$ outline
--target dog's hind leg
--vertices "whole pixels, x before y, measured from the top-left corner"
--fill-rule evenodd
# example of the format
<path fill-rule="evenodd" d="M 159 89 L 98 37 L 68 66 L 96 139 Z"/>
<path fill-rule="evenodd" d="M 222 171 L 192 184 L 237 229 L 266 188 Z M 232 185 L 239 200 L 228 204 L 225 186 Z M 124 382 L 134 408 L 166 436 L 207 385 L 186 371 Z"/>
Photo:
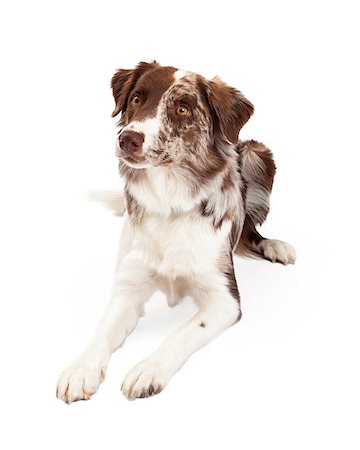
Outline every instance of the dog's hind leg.
<path fill-rule="evenodd" d="M 296 259 L 296 254 L 294 248 L 289 244 L 280 240 L 264 238 L 256 229 L 254 224 L 246 217 L 241 238 L 235 251 L 235 254 L 239 256 L 252 257 L 256 259 L 265 259 L 272 262 L 277 262 L 286 265 L 295 263 Z"/>
<path fill-rule="evenodd" d="M 234 254 L 241 256 L 246 256 L 266 259 L 272 262 L 278 262 L 286 265 L 295 263 L 296 258 L 295 251 L 291 245 L 283 241 L 272 239 L 266 239 L 256 230 L 256 226 L 262 224 L 265 220 L 269 211 L 269 199 L 273 184 L 276 168 L 271 151 L 261 143 L 252 140 L 241 143 L 238 148 L 240 159 L 240 170 L 244 181 L 245 193 L 245 209 L 246 213 L 243 231 Z"/>

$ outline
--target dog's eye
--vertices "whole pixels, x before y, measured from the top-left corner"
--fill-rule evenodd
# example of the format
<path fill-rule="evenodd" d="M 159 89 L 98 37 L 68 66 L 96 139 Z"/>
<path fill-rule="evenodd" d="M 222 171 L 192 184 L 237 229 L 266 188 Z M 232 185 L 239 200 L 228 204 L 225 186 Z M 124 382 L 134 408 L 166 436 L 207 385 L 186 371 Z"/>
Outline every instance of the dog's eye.
<path fill-rule="evenodd" d="M 138 96 L 134 96 L 131 102 L 131 103 L 133 106 L 137 106 L 140 102 L 140 97 Z"/>
<path fill-rule="evenodd" d="M 183 106 L 178 106 L 176 110 L 176 114 L 180 116 L 186 116 L 190 114 L 190 110 L 187 108 Z"/>

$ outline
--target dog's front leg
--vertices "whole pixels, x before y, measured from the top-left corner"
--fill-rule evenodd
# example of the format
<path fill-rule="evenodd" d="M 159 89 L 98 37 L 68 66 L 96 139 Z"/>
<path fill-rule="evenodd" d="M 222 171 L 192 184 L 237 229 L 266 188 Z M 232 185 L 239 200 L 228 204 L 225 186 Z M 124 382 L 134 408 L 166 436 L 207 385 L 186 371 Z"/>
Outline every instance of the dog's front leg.
<path fill-rule="evenodd" d="M 104 378 L 107 366 L 112 352 L 119 348 L 134 328 L 143 312 L 144 303 L 150 298 L 155 288 L 152 275 L 146 267 L 132 256 L 130 243 L 127 238 L 125 231 L 122 237 L 112 297 L 105 314 L 92 341 L 81 357 L 68 367 L 60 376 L 57 388 L 57 397 L 68 403 L 78 400 L 85 400 L 90 398 L 97 390 Z"/>
<path fill-rule="evenodd" d="M 129 400 L 151 396 L 161 391 L 173 376 L 193 353 L 204 346 L 237 321 L 240 317 L 240 304 L 234 274 L 231 268 L 231 284 L 229 284 L 229 275 L 219 274 L 211 274 L 211 276 L 199 277 L 194 284 L 192 280 L 192 294 L 199 307 L 199 311 L 191 320 L 180 327 L 177 331 L 167 338 L 157 351 L 135 366 L 127 375 L 122 386 L 123 393 Z"/>

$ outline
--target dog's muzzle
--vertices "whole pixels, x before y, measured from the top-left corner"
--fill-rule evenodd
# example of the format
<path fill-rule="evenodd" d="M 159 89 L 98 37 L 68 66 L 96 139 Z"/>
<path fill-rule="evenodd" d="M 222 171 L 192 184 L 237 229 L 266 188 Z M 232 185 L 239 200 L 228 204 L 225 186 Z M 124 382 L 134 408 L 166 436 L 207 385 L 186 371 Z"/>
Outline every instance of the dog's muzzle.
<path fill-rule="evenodd" d="M 143 162 L 145 159 L 142 154 L 144 139 L 144 134 L 133 131 L 128 130 L 121 133 L 119 137 L 120 156 L 126 160 L 132 162 Z"/>

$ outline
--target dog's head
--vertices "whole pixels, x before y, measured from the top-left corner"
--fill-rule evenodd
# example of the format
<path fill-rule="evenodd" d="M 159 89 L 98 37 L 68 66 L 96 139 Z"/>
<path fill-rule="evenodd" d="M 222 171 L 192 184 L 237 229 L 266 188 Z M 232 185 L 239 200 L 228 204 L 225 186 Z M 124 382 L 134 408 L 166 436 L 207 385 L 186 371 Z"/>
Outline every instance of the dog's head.
<path fill-rule="evenodd" d="M 212 172 L 219 170 L 224 164 L 223 148 L 237 143 L 239 131 L 248 120 L 253 112 L 253 105 L 237 90 L 227 85 L 217 78 L 210 81 L 194 73 L 161 66 L 155 62 L 149 63 L 140 62 L 135 69 L 126 70 L 120 69 L 113 76 L 111 84 L 116 105 L 112 115 L 114 117 L 121 113 L 120 128 L 117 144 L 117 153 L 123 163 L 135 169 L 147 168 L 153 166 L 171 166 L 189 170 L 198 176 L 203 172 L 204 178 Z"/>

